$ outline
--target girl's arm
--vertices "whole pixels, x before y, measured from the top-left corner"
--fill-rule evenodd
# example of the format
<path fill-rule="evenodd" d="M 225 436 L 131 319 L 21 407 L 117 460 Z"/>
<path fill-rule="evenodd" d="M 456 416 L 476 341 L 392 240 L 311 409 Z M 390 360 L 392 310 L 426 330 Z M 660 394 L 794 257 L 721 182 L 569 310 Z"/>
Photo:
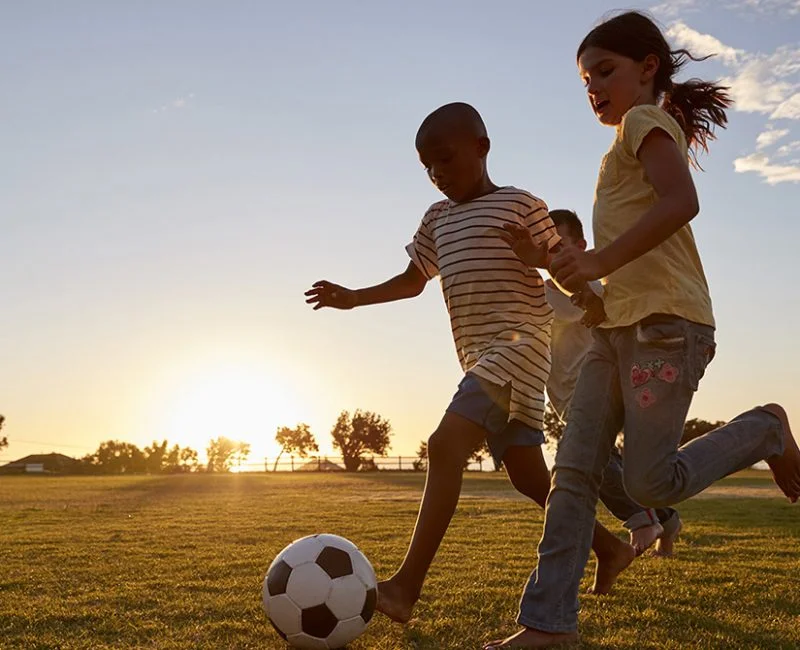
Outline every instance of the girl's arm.
<path fill-rule="evenodd" d="M 653 129 L 644 139 L 638 151 L 638 157 L 645 169 L 647 177 L 660 198 L 639 220 L 636 224 L 608 246 L 596 253 L 603 273 L 597 277 L 604 277 L 648 252 L 666 240 L 693 219 L 699 211 L 698 197 L 686 160 L 673 139 L 660 129 Z"/>
<path fill-rule="evenodd" d="M 637 154 L 659 198 L 657 202 L 640 218 L 636 224 L 606 247 L 598 251 L 585 252 L 572 248 L 566 248 L 552 260 L 551 269 L 559 284 L 569 289 L 576 290 L 586 282 L 605 277 L 661 244 L 690 221 L 700 210 L 696 191 L 685 156 L 680 151 L 675 141 L 660 129 L 653 129 L 644 139 Z"/>

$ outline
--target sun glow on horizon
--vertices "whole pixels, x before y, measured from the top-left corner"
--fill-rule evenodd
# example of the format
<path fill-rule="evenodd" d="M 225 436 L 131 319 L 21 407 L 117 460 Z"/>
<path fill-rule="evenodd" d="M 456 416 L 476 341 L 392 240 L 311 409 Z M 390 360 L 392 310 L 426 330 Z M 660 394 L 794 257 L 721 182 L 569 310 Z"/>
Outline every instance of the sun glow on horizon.
<path fill-rule="evenodd" d="M 265 369 L 242 363 L 230 363 L 195 369 L 188 377 L 174 383 L 171 389 L 167 390 L 159 407 L 159 429 L 165 432 L 170 441 L 196 449 L 203 457 L 209 440 L 222 436 L 250 444 L 251 450 L 247 463 L 261 462 L 265 456 L 276 456 L 279 450 L 274 440 L 276 428 L 280 426 L 293 426 L 302 420 L 300 410 L 291 389 L 279 381 L 274 373 L 269 373 Z"/>

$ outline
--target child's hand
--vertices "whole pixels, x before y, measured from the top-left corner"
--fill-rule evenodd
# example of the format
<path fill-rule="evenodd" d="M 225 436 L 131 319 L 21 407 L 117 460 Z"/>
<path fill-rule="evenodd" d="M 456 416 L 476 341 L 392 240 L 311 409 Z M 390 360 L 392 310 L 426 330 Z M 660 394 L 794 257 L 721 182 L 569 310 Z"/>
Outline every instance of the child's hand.
<path fill-rule="evenodd" d="M 553 258 L 549 270 L 559 284 L 570 291 L 580 292 L 588 281 L 599 279 L 606 274 L 601 267 L 600 259 L 595 251 L 584 251 L 572 245 L 561 249 Z"/>
<path fill-rule="evenodd" d="M 587 287 L 584 291 L 574 294 L 571 299 L 573 303 L 584 310 L 584 314 L 580 321 L 585 327 L 592 328 L 597 326 L 606 320 L 607 316 L 605 312 L 603 299 Z"/>
<path fill-rule="evenodd" d="M 548 246 L 546 242 L 539 244 L 535 243 L 529 229 L 522 225 L 514 223 L 507 223 L 503 225 L 504 231 L 499 236 L 511 247 L 513 251 L 523 263 L 532 268 L 547 268 L 549 256 Z"/>
<path fill-rule="evenodd" d="M 307 291 L 303 294 L 309 298 L 305 302 L 313 305 L 313 309 L 317 310 L 323 307 L 328 307 L 347 310 L 351 309 L 357 305 L 356 291 L 322 280 L 314 283 L 311 289 Z"/>

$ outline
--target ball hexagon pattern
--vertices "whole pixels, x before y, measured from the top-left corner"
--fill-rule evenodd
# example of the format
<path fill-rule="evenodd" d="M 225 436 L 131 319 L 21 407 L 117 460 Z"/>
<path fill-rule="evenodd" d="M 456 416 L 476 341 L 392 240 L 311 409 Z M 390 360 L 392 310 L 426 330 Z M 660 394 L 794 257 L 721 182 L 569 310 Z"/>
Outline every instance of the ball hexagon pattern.
<path fill-rule="evenodd" d="M 377 600 L 377 582 L 373 568 L 362 552 L 349 540 L 332 534 L 321 534 L 302 538 L 287 546 L 277 555 L 267 571 L 262 588 L 263 609 L 276 632 L 291 645 L 298 648 L 329 650 L 343 647 L 363 633 L 372 617 Z"/>

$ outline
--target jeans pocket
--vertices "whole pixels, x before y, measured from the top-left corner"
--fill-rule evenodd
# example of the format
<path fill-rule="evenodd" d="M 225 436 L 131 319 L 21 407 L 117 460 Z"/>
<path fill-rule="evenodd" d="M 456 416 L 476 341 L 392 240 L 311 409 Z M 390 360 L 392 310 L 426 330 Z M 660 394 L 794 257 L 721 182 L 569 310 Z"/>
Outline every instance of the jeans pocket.
<path fill-rule="evenodd" d="M 685 346 L 689 323 L 684 319 L 676 316 L 666 315 L 652 315 L 636 324 L 636 335 L 638 343 L 660 348 L 671 349 L 681 348 Z"/>
<path fill-rule="evenodd" d="M 694 391 L 698 390 L 699 384 L 705 373 L 706 369 L 713 359 L 716 352 L 716 344 L 714 339 L 713 332 L 699 331 L 691 331 L 688 338 L 687 371 L 687 376 L 690 388 Z M 703 327 L 704 330 L 711 329 Z"/>

